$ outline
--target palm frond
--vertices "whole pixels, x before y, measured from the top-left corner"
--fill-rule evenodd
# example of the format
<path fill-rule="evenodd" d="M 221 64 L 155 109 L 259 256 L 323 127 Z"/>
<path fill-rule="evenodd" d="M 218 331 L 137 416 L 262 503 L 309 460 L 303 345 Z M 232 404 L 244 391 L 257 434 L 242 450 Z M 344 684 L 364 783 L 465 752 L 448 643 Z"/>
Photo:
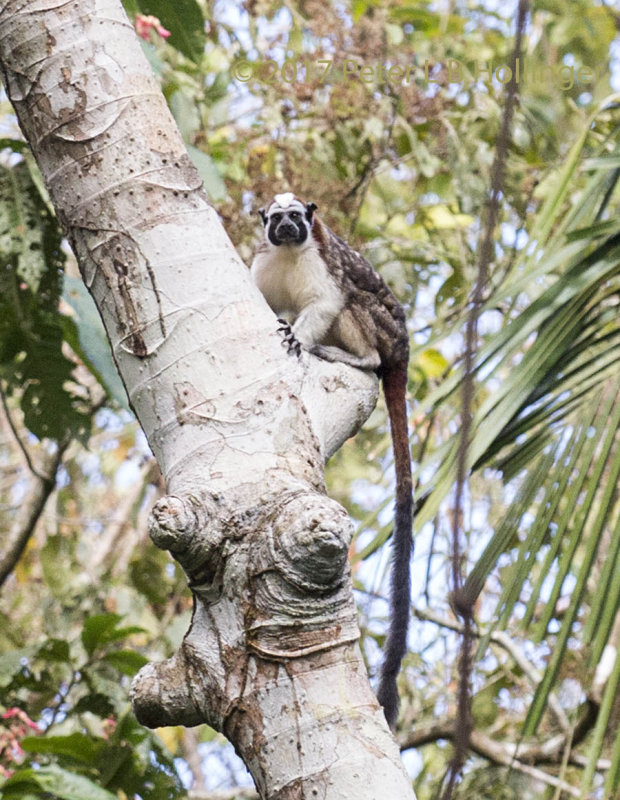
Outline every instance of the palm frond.
<path fill-rule="evenodd" d="M 611 641 L 620 613 L 620 364 L 620 201 L 618 194 L 620 151 L 606 136 L 596 157 L 583 159 L 596 114 L 587 121 L 558 176 L 556 188 L 546 200 L 530 232 L 530 244 L 517 261 L 508 278 L 494 288 L 485 308 L 507 308 L 510 318 L 500 331 L 489 336 L 477 354 L 473 425 L 467 454 L 470 471 L 492 467 L 517 486 L 513 501 L 468 575 L 465 589 L 468 597 L 481 594 L 502 553 L 511 560 L 510 582 L 502 590 L 477 654 L 482 657 L 493 631 L 519 628 L 533 645 L 544 641 L 550 649 L 545 668 L 521 724 L 521 736 L 533 736 L 540 729 L 550 697 L 557 692 L 575 636 L 589 655 L 582 684 L 587 695 L 593 684 L 593 675 L 606 650 L 620 643 Z M 582 778 L 582 797 L 590 791 L 604 749 L 612 764 L 606 775 L 605 796 L 612 796 L 620 781 L 620 735 L 611 745 L 609 728 L 616 696 L 620 690 L 620 660 L 617 656 L 598 697 L 588 697 L 598 707 Z M 432 475 L 432 492 L 417 521 L 418 530 L 435 515 L 454 485 L 459 441 L 458 435 L 419 466 L 420 475 Z M 446 407 L 461 386 L 462 370 L 456 369 L 428 399 L 433 412 Z M 619 96 L 612 96 L 598 111 L 618 102 Z"/>

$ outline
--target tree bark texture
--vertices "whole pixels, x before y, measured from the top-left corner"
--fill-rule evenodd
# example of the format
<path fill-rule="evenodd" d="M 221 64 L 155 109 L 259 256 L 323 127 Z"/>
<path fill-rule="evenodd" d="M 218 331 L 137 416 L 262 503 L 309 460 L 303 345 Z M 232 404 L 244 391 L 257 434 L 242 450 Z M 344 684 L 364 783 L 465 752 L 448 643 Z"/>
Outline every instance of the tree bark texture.
<path fill-rule="evenodd" d="M 252 773 L 262 798 L 387 799 L 413 798 L 412 788 L 369 684 L 357 642 L 358 633 L 347 560 L 352 525 L 343 509 L 324 494 L 323 463 L 358 428 L 374 406 L 378 389 L 375 377 L 303 354 L 299 361 L 282 349 L 274 316 L 254 286 L 209 203 L 120 0 L 0 0 L 0 66 L 3 82 L 40 167 L 59 218 L 77 256 L 82 275 L 97 304 L 131 402 L 165 477 L 168 494 L 154 506 L 150 533 L 157 546 L 169 550 L 185 569 L 194 595 L 193 621 L 178 653 L 166 662 L 147 665 L 135 678 L 131 696 L 137 717 L 147 726 L 209 724 L 228 736 Z"/>

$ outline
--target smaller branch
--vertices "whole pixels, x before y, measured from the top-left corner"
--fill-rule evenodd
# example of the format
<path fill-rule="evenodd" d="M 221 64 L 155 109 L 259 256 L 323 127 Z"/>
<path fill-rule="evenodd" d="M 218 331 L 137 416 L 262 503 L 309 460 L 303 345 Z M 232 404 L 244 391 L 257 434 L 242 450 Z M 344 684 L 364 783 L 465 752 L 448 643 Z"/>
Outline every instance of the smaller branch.
<path fill-rule="evenodd" d="M 522 670 L 533 686 L 536 687 L 540 684 L 542 677 L 540 673 L 523 653 L 515 641 L 503 631 L 496 631 L 491 634 L 491 640 L 503 648 L 511 655 L 515 662 Z M 552 693 L 550 693 L 548 703 L 560 727 L 565 734 L 572 734 L 572 727 L 557 697 Z"/>
<path fill-rule="evenodd" d="M 561 779 L 515 758 L 503 749 L 501 745 L 477 731 L 471 731 L 470 744 L 473 751 L 509 768 L 517 770 L 548 785 L 558 788 L 570 795 L 578 798 L 582 797 L 580 789 L 572 786 Z"/>
<path fill-rule="evenodd" d="M 57 718 L 64 706 L 71 691 L 78 683 L 80 679 L 78 671 L 72 669 L 71 677 L 65 687 L 59 687 L 57 703 L 52 708 L 52 716 L 46 727 L 46 732 L 50 730 L 56 723 Z"/>
<path fill-rule="evenodd" d="M 130 553 L 137 541 L 139 533 L 130 522 L 132 510 L 145 490 L 145 483 L 149 482 L 153 471 L 154 459 L 147 459 L 141 468 L 138 478 L 135 483 L 121 500 L 116 513 L 106 528 L 91 563 L 92 568 L 96 569 L 104 565 L 106 569 L 114 568 L 115 573 L 125 570 Z M 125 538 L 131 541 L 124 542 Z"/>
<path fill-rule="evenodd" d="M 553 695 L 549 702 L 563 732 L 548 739 L 541 744 L 527 744 L 507 742 L 501 743 L 476 730 L 471 731 L 469 746 L 472 752 L 492 762 L 516 769 L 533 778 L 560 789 L 575 797 L 580 797 L 580 791 L 556 777 L 536 768 L 536 764 L 560 765 L 568 752 L 567 763 L 584 769 L 589 760 L 574 749 L 585 737 L 595 724 L 598 708 L 595 703 L 588 703 L 586 712 L 574 727 L 570 724 L 557 698 Z M 418 747 L 443 739 L 454 741 L 457 722 L 447 720 L 414 730 L 399 739 L 401 750 Z M 534 686 L 540 682 L 540 674 L 526 658 L 514 640 L 501 631 L 489 633 L 490 640 L 505 650 L 523 670 Z M 446 618 L 431 610 L 414 608 L 411 613 L 419 619 L 431 622 L 457 633 L 462 633 L 462 623 Z M 607 759 L 598 759 L 596 769 L 601 772 L 609 769 L 611 762 Z M 472 636 L 482 638 L 486 633 L 473 629 Z"/>
<path fill-rule="evenodd" d="M 39 472 L 34 466 L 29 453 L 18 432 L 12 418 L 11 414 L 9 410 L 5 392 L 0 380 L 0 400 L 7 423 L 13 435 L 15 441 L 21 451 L 29 470 L 34 476 L 42 481 L 49 481 L 54 479 L 48 475 L 45 475 Z"/>
<path fill-rule="evenodd" d="M 589 761 L 588 757 L 579 753 L 571 753 L 569 763 L 584 768 L 588 765 Z M 596 765 L 596 770 L 603 772 L 609 770 L 612 766 L 613 762 L 609 759 L 602 758 L 597 760 Z"/>
<path fill-rule="evenodd" d="M 49 474 L 54 477 L 44 477 L 33 470 L 34 477 L 32 481 L 28 495 L 22 503 L 19 511 L 9 533 L 8 542 L 0 559 L 0 587 L 2 586 L 15 567 L 21 557 L 41 515 L 47 501 L 55 486 L 55 476 L 69 441 L 60 444 L 48 463 Z"/>
<path fill-rule="evenodd" d="M 517 746 L 510 744 L 501 744 L 480 732 L 472 730 L 469 743 L 471 751 L 493 763 L 515 769 L 527 775 L 548 785 L 558 788 L 574 797 L 581 797 L 580 790 L 562 780 L 515 757 Z M 419 747 L 443 739 L 452 741 L 455 737 L 455 723 L 451 721 L 430 724 L 432 725 L 412 731 L 398 741 L 402 750 Z M 521 751 L 521 758 L 526 751 L 528 761 L 533 761 L 533 751 L 527 750 Z"/>
<path fill-rule="evenodd" d="M 489 634 L 489 639 L 510 654 L 517 665 L 521 668 L 533 687 L 537 687 L 542 678 L 539 672 L 526 657 L 516 642 L 502 631 L 494 631 Z M 424 621 L 432 622 L 440 626 L 458 633 L 463 633 L 462 624 L 443 617 L 435 612 L 427 609 L 417 609 L 413 608 L 413 615 Z M 569 735 L 573 733 L 572 726 L 555 694 L 551 694 L 549 698 L 549 705 L 560 727 L 565 734 Z M 475 638 L 482 638 L 486 635 L 484 631 L 473 629 L 472 633 Z"/>
<path fill-rule="evenodd" d="M 503 763 L 516 767 L 517 762 L 525 767 L 544 764 L 551 766 L 560 766 L 564 755 L 563 751 L 565 740 L 563 736 L 556 736 L 540 745 L 536 744 L 526 745 L 509 742 L 500 743 L 479 731 L 473 731 L 471 749 L 478 755 L 496 763 Z M 448 718 L 410 731 L 398 739 L 401 751 L 413 749 L 442 740 L 451 740 L 454 735 L 455 723 Z M 569 755 L 568 764 L 582 768 L 588 764 L 588 757 L 572 750 Z M 598 759 L 596 768 L 602 772 L 610 768 L 612 762 L 608 759 Z"/>
<path fill-rule="evenodd" d="M 202 767 L 202 763 L 198 747 L 199 742 L 196 730 L 192 728 L 187 728 L 184 733 L 183 744 L 183 755 L 192 773 L 194 779 L 192 797 L 208 794 Z M 228 797 L 233 798 L 238 795 L 229 793 Z"/>

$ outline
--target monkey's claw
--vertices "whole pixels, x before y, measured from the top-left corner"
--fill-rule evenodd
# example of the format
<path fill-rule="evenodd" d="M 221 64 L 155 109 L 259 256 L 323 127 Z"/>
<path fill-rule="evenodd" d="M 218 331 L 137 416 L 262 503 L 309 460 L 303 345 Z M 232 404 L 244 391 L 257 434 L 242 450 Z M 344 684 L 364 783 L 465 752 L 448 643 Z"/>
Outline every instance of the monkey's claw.
<path fill-rule="evenodd" d="M 287 347 L 288 353 L 293 353 L 298 357 L 300 357 L 301 351 L 301 344 L 295 337 L 290 324 L 285 319 L 278 318 L 279 327 L 278 328 L 278 332 L 282 334 L 283 338 L 282 345 Z"/>

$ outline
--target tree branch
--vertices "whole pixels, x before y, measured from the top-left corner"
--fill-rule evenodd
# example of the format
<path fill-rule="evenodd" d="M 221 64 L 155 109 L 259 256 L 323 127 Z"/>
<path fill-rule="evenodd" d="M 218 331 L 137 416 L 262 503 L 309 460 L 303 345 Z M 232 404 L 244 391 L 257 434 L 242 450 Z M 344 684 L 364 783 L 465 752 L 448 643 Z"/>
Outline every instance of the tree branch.
<path fill-rule="evenodd" d="M 126 569 L 130 554 L 137 543 L 140 531 L 130 524 L 130 518 L 134 507 L 145 491 L 145 483 L 150 481 L 153 471 L 154 459 L 147 459 L 145 463 L 141 468 L 134 486 L 130 488 L 121 500 L 114 516 L 109 522 L 99 542 L 91 563 L 94 570 L 104 564 L 105 569 L 112 569 L 115 574 Z M 125 543 L 126 538 L 131 540 Z"/>
<path fill-rule="evenodd" d="M 502 631 L 494 631 L 489 634 L 489 639 L 510 654 L 515 662 L 522 670 L 534 688 L 539 684 L 542 678 L 539 672 L 525 656 L 515 640 Z M 458 633 L 463 633 L 463 627 L 461 623 L 448 619 L 429 609 L 413 609 L 413 615 L 424 621 L 432 622 L 440 626 Z M 562 730 L 567 734 L 573 734 L 572 726 L 555 694 L 551 694 L 549 700 L 549 706 Z M 474 628 L 471 634 L 476 638 L 482 638 L 487 635 L 485 631 Z"/>
<path fill-rule="evenodd" d="M 45 479 L 37 475 L 32 480 L 28 495 L 21 504 L 19 512 L 10 530 L 7 543 L 0 557 L 0 586 L 2 586 L 17 564 L 34 530 L 47 501 L 55 486 L 54 480 Z M 50 466 L 55 472 L 59 466 L 63 451 L 58 449 Z"/>
<path fill-rule="evenodd" d="M 9 409 L 5 392 L 0 380 L 0 400 L 4 413 L 6 421 L 13 435 L 15 441 L 24 458 L 27 466 L 31 473 L 42 481 L 50 480 L 49 476 L 42 473 L 34 466 L 29 452 L 22 440 L 20 435 L 14 423 Z"/>
<path fill-rule="evenodd" d="M 16 444 L 22 453 L 32 476 L 27 494 L 23 501 L 8 534 L 7 540 L 0 556 L 0 586 L 2 586 L 14 569 L 22 555 L 34 531 L 48 499 L 55 487 L 56 474 L 69 443 L 69 439 L 58 443 L 55 452 L 44 455 L 42 469 L 35 468 L 12 419 L 6 401 L 5 395 L 0 386 L 0 398 L 6 422 L 12 433 Z"/>
<path fill-rule="evenodd" d="M 471 751 L 493 763 L 515 769 L 535 779 L 560 789 L 574 797 L 582 797 L 579 789 L 552 775 L 532 765 L 538 763 L 560 763 L 561 759 L 551 762 L 548 754 L 544 752 L 544 748 L 521 746 L 510 743 L 500 743 L 477 730 L 471 730 L 469 744 Z M 453 741 L 457 735 L 455 722 L 447 720 L 414 730 L 400 738 L 401 749 L 417 748 L 442 739 Z M 571 763 L 581 766 L 577 761 L 571 759 Z M 518 751 L 519 758 L 515 757 Z"/>

